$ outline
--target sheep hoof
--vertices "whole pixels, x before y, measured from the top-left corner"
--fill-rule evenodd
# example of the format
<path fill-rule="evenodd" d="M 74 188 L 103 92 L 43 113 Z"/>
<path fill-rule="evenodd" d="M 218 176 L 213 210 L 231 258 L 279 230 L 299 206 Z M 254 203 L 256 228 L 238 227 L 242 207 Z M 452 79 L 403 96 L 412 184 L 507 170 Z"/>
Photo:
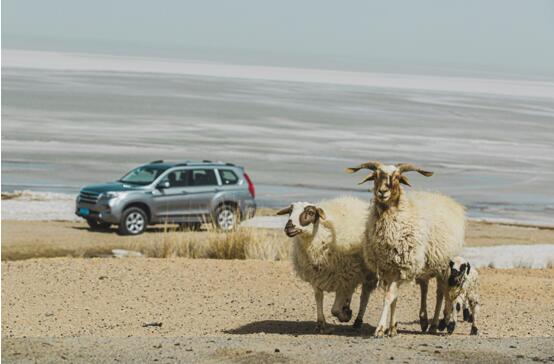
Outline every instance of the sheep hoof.
<path fill-rule="evenodd" d="M 426 332 L 429 326 L 429 323 L 427 318 L 422 317 L 421 319 L 420 317 L 420 324 L 421 330 L 422 332 Z"/>
<path fill-rule="evenodd" d="M 316 326 L 315 331 L 318 334 L 329 334 L 333 331 L 331 327 L 328 327 L 326 323 L 322 323 L 318 322 Z"/>
<path fill-rule="evenodd" d="M 429 329 L 429 333 L 434 335 L 437 334 L 437 325 L 433 324 L 432 324 Z"/>
<path fill-rule="evenodd" d="M 387 330 L 387 334 L 389 337 L 393 337 L 398 335 L 397 329 L 397 325 L 395 324 L 393 327 Z"/>
<path fill-rule="evenodd" d="M 465 308 L 463 310 L 463 321 L 468 322 L 470 322 L 470 319 L 471 315 L 469 309 Z"/>
<path fill-rule="evenodd" d="M 362 327 L 363 321 L 362 319 L 358 318 L 356 318 L 353 324 L 353 328 L 358 329 L 360 329 Z"/>
<path fill-rule="evenodd" d="M 456 323 L 455 321 L 450 321 L 447 326 L 447 330 L 448 334 L 452 334 L 453 333 L 455 329 Z"/>
<path fill-rule="evenodd" d="M 446 329 L 447 325 L 445 319 L 441 319 L 439 322 L 438 329 L 440 331 L 444 331 Z"/>
<path fill-rule="evenodd" d="M 476 326 L 472 326 L 471 329 L 470 335 L 476 335 L 480 334 L 478 332 L 478 330 Z"/>
<path fill-rule="evenodd" d="M 457 302 L 456 305 L 456 310 L 457 312 L 461 311 L 461 306 L 459 302 Z"/>
<path fill-rule="evenodd" d="M 378 327 L 375 332 L 374 337 L 375 338 L 382 338 L 386 335 L 385 334 L 383 327 Z"/>

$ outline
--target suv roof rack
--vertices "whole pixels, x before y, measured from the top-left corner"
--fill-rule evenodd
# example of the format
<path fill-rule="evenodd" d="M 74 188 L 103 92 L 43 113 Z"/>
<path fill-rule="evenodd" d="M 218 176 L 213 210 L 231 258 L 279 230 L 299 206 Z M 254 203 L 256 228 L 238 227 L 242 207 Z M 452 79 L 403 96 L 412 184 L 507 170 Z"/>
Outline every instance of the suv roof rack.
<path fill-rule="evenodd" d="M 225 163 L 225 165 L 230 166 L 235 166 L 235 164 L 231 163 Z"/>
<path fill-rule="evenodd" d="M 204 160 L 201 162 L 206 163 L 212 163 L 212 161 L 210 160 Z"/>
<path fill-rule="evenodd" d="M 183 162 L 185 163 L 179 163 L 174 166 L 186 166 L 190 164 L 187 162 Z"/>
<path fill-rule="evenodd" d="M 157 164 L 162 163 L 165 161 L 163 160 L 154 160 L 156 161 L 151 161 L 150 164 Z"/>

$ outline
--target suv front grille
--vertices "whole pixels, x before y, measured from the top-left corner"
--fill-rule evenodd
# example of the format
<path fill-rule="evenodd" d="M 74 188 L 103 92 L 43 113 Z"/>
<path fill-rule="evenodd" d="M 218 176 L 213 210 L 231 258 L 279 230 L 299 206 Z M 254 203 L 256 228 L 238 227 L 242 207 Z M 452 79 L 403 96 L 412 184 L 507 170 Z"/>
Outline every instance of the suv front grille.
<path fill-rule="evenodd" d="M 79 197 L 79 201 L 81 202 L 93 204 L 96 204 L 97 201 L 100 194 L 100 193 L 88 191 L 81 191 Z"/>

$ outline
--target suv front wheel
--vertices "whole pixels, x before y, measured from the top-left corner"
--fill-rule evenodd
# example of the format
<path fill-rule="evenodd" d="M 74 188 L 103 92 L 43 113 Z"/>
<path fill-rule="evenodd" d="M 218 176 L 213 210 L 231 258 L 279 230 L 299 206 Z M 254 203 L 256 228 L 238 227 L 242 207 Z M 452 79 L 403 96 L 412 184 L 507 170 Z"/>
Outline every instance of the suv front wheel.
<path fill-rule="evenodd" d="M 147 224 L 147 215 L 141 208 L 137 207 L 132 207 L 124 210 L 119 226 L 119 233 L 123 235 L 137 235 L 142 233 L 145 231 Z"/>
<path fill-rule="evenodd" d="M 238 224 L 239 219 L 238 210 L 232 206 L 228 205 L 223 205 L 218 207 L 215 213 L 215 222 L 218 229 L 225 232 L 231 231 L 235 229 Z"/>

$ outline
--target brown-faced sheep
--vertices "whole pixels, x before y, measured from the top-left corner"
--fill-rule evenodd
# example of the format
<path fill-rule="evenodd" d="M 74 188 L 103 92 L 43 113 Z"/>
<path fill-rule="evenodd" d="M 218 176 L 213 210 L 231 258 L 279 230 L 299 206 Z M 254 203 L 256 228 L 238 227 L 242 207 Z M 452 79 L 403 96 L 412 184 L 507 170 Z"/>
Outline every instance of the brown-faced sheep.
<path fill-rule="evenodd" d="M 411 171 L 416 171 L 425 176 L 431 176 L 432 172 L 422 170 L 410 164 L 384 165 L 379 162 L 368 162 L 357 167 L 349 168 L 347 172 L 352 173 L 364 168 L 373 171 L 361 183 L 374 180 L 373 200 L 367 222 L 364 245 L 364 259 L 369 269 L 376 272 L 379 280 L 386 291 L 383 310 L 375 334 L 379 338 L 387 333 L 392 336 L 397 334 L 397 326 L 395 311 L 398 294 L 398 288 L 401 283 L 415 280 L 421 284 L 422 298 L 420 313 L 420 323 L 424 332 L 428 324 L 426 305 L 427 281 L 433 277 L 437 277 L 437 300 L 430 332 L 436 332 L 445 288 L 445 276 L 450 258 L 458 254 L 464 244 L 465 224 L 465 209 L 451 198 L 436 193 L 416 192 L 405 194 L 400 184 L 410 185 L 407 177 L 402 174 Z"/>

